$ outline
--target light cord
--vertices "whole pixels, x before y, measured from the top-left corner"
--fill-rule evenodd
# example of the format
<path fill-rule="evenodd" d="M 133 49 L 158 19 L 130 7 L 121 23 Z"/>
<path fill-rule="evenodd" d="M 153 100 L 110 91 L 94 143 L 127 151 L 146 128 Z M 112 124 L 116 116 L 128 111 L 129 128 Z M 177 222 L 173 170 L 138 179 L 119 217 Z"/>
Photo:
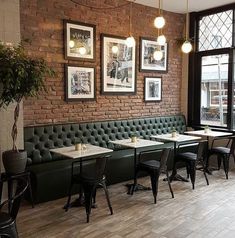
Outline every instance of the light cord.
<path fill-rule="evenodd" d="M 97 10 L 108 10 L 120 8 L 124 7 L 132 3 L 129 2 L 121 5 L 110 7 L 98 7 L 90 6 L 85 4 L 79 3 L 79 0 L 69 0 L 72 2 L 81 6 L 86 7 Z M 133 0 L 134 3 L 136 0 Z"/>

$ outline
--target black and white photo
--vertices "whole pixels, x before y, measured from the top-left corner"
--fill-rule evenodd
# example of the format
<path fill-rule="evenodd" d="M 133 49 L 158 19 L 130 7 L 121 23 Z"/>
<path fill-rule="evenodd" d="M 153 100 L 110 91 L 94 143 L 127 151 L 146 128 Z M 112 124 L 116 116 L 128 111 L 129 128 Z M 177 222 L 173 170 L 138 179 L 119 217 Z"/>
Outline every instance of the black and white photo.
<path fill-rule="evenodd" d="M 133 47 L 128 47 L 126 44 L 126 38 L 107 35 L 102 35 L 102 53 L 101 51 L 102 57 L 102 86 L 101 90 L 103 94 L 126 94 L 130 93 L 134 94 L 136 90 L 136 50 L 135 46 Z"/>
<path fill-rule="evenodd" d="M 140 40 L 140 71 L 147 71 L 145 72 L 152 71 L 167 72 L 168 56 L 168 46 L 166 42 L 165 45 L 161 46 L 157 43 L 157 39 L 149 38 L 145 38 L 141 37 Z M 163 55 L 162 58 L 163 59 L 158 60 L 154 59 L 154 52 L 157 50 L 161 51 Z"/>
<path fill-rule="evenodd" d="M 144 88 L 145 97 L 145 101 L 161 101 L 162 97 L 162 78 L 160 77 L 145 77 Z"/>
<path fill-rule="evenodd" d="M 66 75 L 66 101 L 71 101 L 82 100 L 80 101 L 87 100 L 95 100 L 95 68 L 93 67 L 83 67 L 70 65 L 66 65 L 65 71 Z"/>
<path fill-rule="evenodd" d="M 64 24 L 65 38 L 64 43 L 65 41 L 65 58 L 68 59 L 79 60 L 83 60 L 94 61 L 95 59 L 95 44 L 96 26 L 91 24 L 84 23 L 64 20 Z"/>

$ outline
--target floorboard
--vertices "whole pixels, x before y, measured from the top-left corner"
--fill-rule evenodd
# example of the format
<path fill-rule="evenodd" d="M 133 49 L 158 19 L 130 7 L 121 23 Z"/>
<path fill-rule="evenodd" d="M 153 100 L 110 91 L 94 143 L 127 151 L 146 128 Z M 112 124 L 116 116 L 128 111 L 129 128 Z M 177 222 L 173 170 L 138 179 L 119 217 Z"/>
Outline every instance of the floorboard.
<path fill-rule="evenodd" d="M 66 201 L 66 197 L 55 201 L 39 204 L 33 209 L 27 204 L 23 204 L 19 213 L 17 220 L 17 224 L 20 237 L 25 238 L 80 238 L 84 237 L 89 238 L 139 238 L 143 237 L 148 238 L 220 238 L 235 238 L 235 169 L 229 172 L 229 179 L 226 180 L 223 170 L 213 172 L 213 175 L 208 176 L 210 184 L 208 187 L 202 173 L 198 170 L 197 174 L 195 190 L 192 190 L 191 183 L 180 182 L 176 181 L 172 182 L 175 198 L 172 199 L 166 182 L 162 180 L 164 176 L 161 177 L 159 183 L 159 191 L 157 205 L 153 204 L 153 197 L 150 191 L 141 191 L 137 192 L 132 196 L 126 194 L 126 188 L 123 183 L 110 186 L 109 190 L 114 213 L 111 217 L 109 213 L 103 191 L 98 190 L 97 195 L 97 201 L 98 207 L 92 210 L 89 224 L 86 223 L 85 208 L 72 208 L 66 213 L 62 208 Z M 142 184 L 150 186 L 150 181 L 148 177 L 137 180 Z M 184 169 L 179 172 L 184 175 Z"/>

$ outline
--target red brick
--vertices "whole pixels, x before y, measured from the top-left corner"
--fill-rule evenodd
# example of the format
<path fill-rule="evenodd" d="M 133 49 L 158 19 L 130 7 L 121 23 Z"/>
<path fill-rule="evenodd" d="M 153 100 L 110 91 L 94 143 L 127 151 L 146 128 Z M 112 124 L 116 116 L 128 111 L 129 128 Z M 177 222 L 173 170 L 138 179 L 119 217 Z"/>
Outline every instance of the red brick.
<path fill-rule="evenodd" d="M 180 113 L 180 99 L 181 81 L 182 73 L 181 69 L 182 63 L 182 57 L 179 45 L 176 40 L 183 37 L 184 19 L 183 15 L 163 11 L 167 22 L 164 32 L 167 38 L 169 48 L 168 57 L 168 72 L 164 74 L 156 72 L 147 73 L 139 72 L 139 37 L 157 37 L 157 30 L 153 25 L 153 21 L 157 14 L 156 9 L 138 4 L 133 4 L 133 27 L 132 31 L 137 43 L 137 86 L 136 95 L 100 95 L 101 81 L 102 83 L 100 72 L 101 65 L 100 56 L 100 33 L 106 33 L 121 36 L 127 36 L 129 32 L 129 5 L 115 10 L 92 11 L 87 8 L 66 0 L 37 1 L 23 0 L 20 5 L 21 21 L 21 35 L 22 39 L 29 38 L 33 43 L 24 45 L 28 55 L 45 58 L 49 64 L 56 72 L 56 76 L 52 78 L 46 78 L 46 84 L 48 88 L 48 93 L 43 93 L 37 98 L 29 98 L 24 101 L 24 125 L 32 125 L 52 123 L 62 123 L 103 120 L 110 120 L 149 116 L 171 115 Z M 69 61 L 64 59 L 63 24 L 63 19 L 67 19 L 94 24 L 96 25 L 96 62 L 79 61 L 73 60 Z M 64 63 L 69 63 L 86 66 L 92 66 L 96 67 L 96 101 L 88 102 L 64 102 L 65 94 Z M 144 102 L 144 76 L 157 77 L 162 76 L 163 88 L 161 102 L 149 103 Z M 124 0 L 100 0 L 98 6 L 107 6 L 126 3 Z M 95 6 L 98 1 L 93 0 Z"/>

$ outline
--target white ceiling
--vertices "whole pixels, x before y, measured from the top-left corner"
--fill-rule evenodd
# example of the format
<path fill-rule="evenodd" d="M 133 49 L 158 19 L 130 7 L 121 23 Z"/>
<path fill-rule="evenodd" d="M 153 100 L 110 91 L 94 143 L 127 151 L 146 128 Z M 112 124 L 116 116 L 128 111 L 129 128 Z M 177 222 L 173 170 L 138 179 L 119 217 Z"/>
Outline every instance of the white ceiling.
<path fill-rule="evenodd" d="M 220 6 L 232 3 L 234 3 L 235 0 L 189 0 L 189 12 L 198 11 Z M 179 13 L 185 13 L 186 11 L 186 4 L 187 0 L 162 0 L 163 4 L 163 9 L 169 11 Z M 158 8 L 158 6 L 159 0 L 136 0 L 135 2 L 140 4 Z M 134 0 L 130 0 L 128 1 L 132 1 Z"/>

